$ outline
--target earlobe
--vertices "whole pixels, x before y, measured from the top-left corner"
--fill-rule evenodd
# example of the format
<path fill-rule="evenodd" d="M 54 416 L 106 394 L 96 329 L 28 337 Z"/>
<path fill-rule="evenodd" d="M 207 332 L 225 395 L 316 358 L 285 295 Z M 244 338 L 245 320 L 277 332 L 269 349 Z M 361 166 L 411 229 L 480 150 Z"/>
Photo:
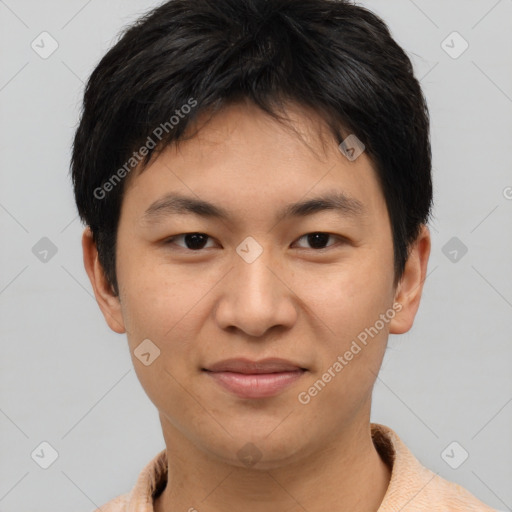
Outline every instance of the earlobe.
<path fill-rule="evenodd" d="M 98 257 L 98 252 L 89 225 L 84 230 L 82 237 L 82 245 L 84 266 L 94 291 L 95 297 L 107 323 L 114 332 L 121 334 L 126 332 L 123 319 L 119 297 L 115 295 L 110 284 L 107 279 Z"/>
<path fill-rule="evenodd" d="M 419 235 L 411 248 L 405 267 L 404 272 L 397 287 L 395 295 L 395 303 L 401 304 L 400 310 L 390 323 L 390 334 L 402 334 L 410 330 L 413 324 L 415 316 L 419 307 L 421 296 L 426 275 L 431 246 L 430 232 L 427 226 L 423 225 Z"/>

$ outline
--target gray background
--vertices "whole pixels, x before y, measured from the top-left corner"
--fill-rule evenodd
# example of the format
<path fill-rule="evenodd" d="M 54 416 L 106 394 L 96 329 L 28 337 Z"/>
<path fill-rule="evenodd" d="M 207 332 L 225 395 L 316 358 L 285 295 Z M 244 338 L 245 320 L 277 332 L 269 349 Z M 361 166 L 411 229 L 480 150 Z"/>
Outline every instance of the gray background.
<path fill-rule="evenodd" d="M 131 489 L 141 468 L 164 446 L 157 413 L 135 377 L 124 336 L 111 332 L 104 322 L 83 267 L 80 240 L 82 228 L 76 214 L 68 172 L 70 147 L 85 80 L 121 28 L 156 3 L 148 0 L 0 0 L 0 171 L 0 225 L 3 249 L 0 253 L 1 378 L 0 413 L 0 511 L 87 511 Z M 360 2 L 384 18 L 396 39 L 411 56 L 431 108 L 434 163 L 435 217 L 431 225 L 433 248 L 422 303 L 413 329 L 405 335 L 392 336 L 375 390 L 372 420 L 393 427 L 423 464 L 446 479 L 460 483 L 485 502 L 500 510 L 512 510 L 512 263 L 512 0 L 432 1 L 390 0 Z M 59 458 L 44 470 L 30 456 L 43 440 L 55 448 Z M 45 30 L 58 42 L 58 49 L 45 60 L 30 47 L 33 40 L 42 47 L 40 34 Z M 461 460 L 465 449 L 470 456 L 457 470 L 447 465 Z M 458 31 L 470 47 L 456 58 L 464 43 L 451 33 Z M 449 459 L 441 455 L 454 440 L 457 444 Z M 56 248 L 56 254 L 40 252 L 49 245 L 46 236 Z M 52 41 L 45 39 L 46 52 Z"/>

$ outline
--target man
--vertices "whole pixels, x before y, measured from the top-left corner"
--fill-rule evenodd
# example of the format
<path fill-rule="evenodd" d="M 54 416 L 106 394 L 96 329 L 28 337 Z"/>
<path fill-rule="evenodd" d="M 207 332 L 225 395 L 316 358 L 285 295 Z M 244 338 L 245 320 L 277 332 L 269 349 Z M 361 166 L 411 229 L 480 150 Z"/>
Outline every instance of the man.
<path fill-rule="evenodd" d="M 84 262 L 99 305 L 111 330 L 127 334 L 133 364 L 143 388 L 158 409 L 166 448 L 143 469 L 133 490 L 102 506 L 102 511 L 309 511 L 492 511 L 467 491 L 423 468 L 391 428 L 370 423 L 371 395 L 390 335 L 408 332 L 418 309 L 430 252 L 429 218 L 432 201 L 431 162 L 428 110 L 408 57 L 392 38 L 384 22 L 364 8 L 335 0 L 170 0 L 130 27 L 94 70 L 86 88 L 83 113 L 74 141 L 72 171 L 77 207 L 86 226 L 83 237 Z"/>

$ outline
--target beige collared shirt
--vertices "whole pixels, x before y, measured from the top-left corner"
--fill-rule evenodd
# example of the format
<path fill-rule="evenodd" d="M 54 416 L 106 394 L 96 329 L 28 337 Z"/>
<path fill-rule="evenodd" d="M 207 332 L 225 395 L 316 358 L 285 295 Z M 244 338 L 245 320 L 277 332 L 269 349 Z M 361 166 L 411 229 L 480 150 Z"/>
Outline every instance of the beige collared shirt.
<path fill-rule="evenodd" d="M 373 441 L 382 458 L 386 461 L 391 469 L 391 480 L 378 512 L 497 512 L 483 503 L 458 484 L 445 480 L 423 466 L 414 456 L 393 430 L 383 425 L 371 423 Z M 140 474 L 131 492 L 117 497 L 93 512 L 154 512 L 153 503 L 154 499 L 165 487 L 167 479 L 167 463 L 166 450 L 163 450 L 149 462 Z"/>

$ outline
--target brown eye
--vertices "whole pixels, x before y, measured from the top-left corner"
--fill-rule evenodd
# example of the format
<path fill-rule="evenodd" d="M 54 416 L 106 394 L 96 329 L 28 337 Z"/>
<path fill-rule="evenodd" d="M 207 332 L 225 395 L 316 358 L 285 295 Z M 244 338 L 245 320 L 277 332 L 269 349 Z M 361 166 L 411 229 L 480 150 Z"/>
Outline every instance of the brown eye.
<path fill-rule="evenodd" d="M 175 244 L 176 240 L 183 239 L 185 246 L 178 244 L 177 245 L 182 248 L 194 251 L 198 251 L 204 248 L 207 242 L 210 237 L 208 235 L 201 233 L 187 233 L 183 234 L 177 235 L 167 240 L 166 244 Z"/>
<path fill-rule="evenodd" d="M 324 249 L 334 245 L 326 246 L 328 242 L 329 238 L 333 238 L 336 236 L 331 234 L 322 232 L 314 232 L 302 236 L 299 240 L 306 240 L 310 245 L 312 249 Z"/>

